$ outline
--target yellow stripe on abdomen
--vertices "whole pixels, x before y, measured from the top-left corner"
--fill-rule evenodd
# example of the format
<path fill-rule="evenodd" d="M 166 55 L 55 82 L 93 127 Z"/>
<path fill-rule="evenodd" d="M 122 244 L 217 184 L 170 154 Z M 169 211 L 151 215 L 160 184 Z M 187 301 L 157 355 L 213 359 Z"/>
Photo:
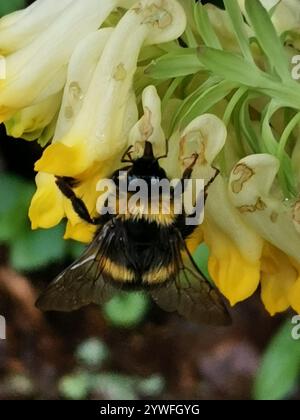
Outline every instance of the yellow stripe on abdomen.
<path fill-rule="evenodd" d="M 142 276 L 143 283 L 148 285 L 163 284 L 176 274 L 177 270 L 175 265 L 172 263 L 165 267 L 160 267 L 160 268 L 149 271 Z"/>
<path fill-rule="evenodd" d="M 135 278 L 135 272 L 131 270 L 126 267 L 112 261 L 108 258 L 107 257 L 103 263 L 103 273 L 108 275 L 110 277 L 115 281 L 120 283 L 124 282 L 125 283 L 130 283 L 134 282 Z"/>

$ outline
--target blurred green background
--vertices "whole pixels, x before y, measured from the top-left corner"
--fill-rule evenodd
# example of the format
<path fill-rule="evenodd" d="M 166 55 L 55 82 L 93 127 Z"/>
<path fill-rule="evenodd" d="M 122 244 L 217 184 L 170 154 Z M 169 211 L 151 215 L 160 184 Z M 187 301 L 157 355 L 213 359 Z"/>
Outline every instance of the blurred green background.
<path fill-rule="evenodd" d="M 3 125 L 0 130 L 0 312 L 7 319 L 7 341 L 0 341 L 0 399 L 87 399 L 211 399 L 299 399 L 300 341 L 291 339 L 291 317 L 285 316 L 270 319 L 256 297 L 239 306 L 233 311 L 234 325 L 226 329 L 201 327 L 193 325 L 174 315 L 165 314 L 152 304 L 146 296 L 138 294 L 116 297 L 103 308 L 91 307 L 72 314 L 42 314 L 34 309 L 34 302 L 40 288 L 44 286 L 64 267 L 77 257 L 83 248 L 80 244 L 62 240 L 64 225 L 45 231 L 31 231 L 27 214 L 30 201 L 35 189 L 33 165 L 42 152 L 37 145 L 6 137 Z M 25 6 L 25 0 L 0 0 L 0 16 Z M 208 250 L 202 246 L 197 252 L 196 257 L 203 270 L 207 271 Z"/>

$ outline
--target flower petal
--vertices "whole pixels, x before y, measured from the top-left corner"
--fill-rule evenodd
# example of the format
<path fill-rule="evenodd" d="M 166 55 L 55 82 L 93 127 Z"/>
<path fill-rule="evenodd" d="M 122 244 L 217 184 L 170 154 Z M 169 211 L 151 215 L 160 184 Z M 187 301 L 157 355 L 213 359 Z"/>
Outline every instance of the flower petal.
<path fill-rule="evenodd" d="M 181 134 L 175 133 L 169 141 L 169 153 L 167 158 L 163 164 L 168 173 L 173 178 L 180 178 L 187 166 L 189 166 L 194 155 L 198 153 L 199 157 L 193 171 L 193 179 L 204 179 L 207 183 L 215 173 L 215 169 L 212 168 L 212 164 L 216 157 L 223 148 L 225 144 L 227 133 L 226 127 L 222 120 L 212 114 L 205 114 L 198 117 L 187 126 Z"/>
<path fill-rule="evenodd" d="M 52 22 L 56 19 L 73 0 L 60 0 L 59 2 L 51 0 L 37 0 L 25 9 L 12 13 L 0 19 L 0 53 L 3 55 L 7 55 L 20 49 L 27 45 Z"/>
<path fill-rule="evenodd" d="M 276 182 L 276 176 L 280 165 L 278 159 L 273 156 L 266 154 L 250 155 L 243 159 L 236 165 L 231 174 L 229 186 L 229 195 L 233 204 L 239 212 L 243 220 L 249 226 L 268 242 L 285 252 L 285 253 L 299 262 L 300 236 L 293 222 L 293 210 L 290 202 L 286 201 L 280 194 L 280 189 Z"/>
<path fill-rule="evenodd" d="M 6 70 L 7 76 L 5 80 L 1 81 L 0 90 L 0 108 L 4 107 L 13 111 L 29 106 L 42 100 L 48 96 L 56 93 L 62 89 L 66 78 L 67 64 L 74 49 L 80 40 L 89 33 L 95 31 L 106 18 L 116 5 L 117 1 L 104 2 L 100 0 L 89 0 L 85 2 L 79 1 L 73 1 L 64 9 L 63 13 L 28 45 L 14 53 L 6 57 Z"/>
<path fill-rule="evenodd" d="M 263 302 L 266 308 L 272 316 L 288 309 L 290 305 L 289 292 L 294 285 L 298 277 L 298 273 L 292 265 L 290 260 L 283 252 L 268 244 L 265 244 L 262 261 L 261 296 Z"/>
<path fill-rule="evenodd" d="M 232 305 L 247 298 L 252 295 L 258 286 L 260 277 L 260 260 L 262 252 L 263 242 L 259 236 L 244 223 L 238 211 L 235 209 L 230 201 L 227 190 L 227 182 L 219 176 L 209 188 L 207 201 L 205 209 L 205 222 L 203 226 L 205 242 L 209 245 L 211 252 L 209 267 L 210 267 L 212 277 L 221 291 L 230 301 Z"/>
<path fill-rule="evenodd" d="M 35 163 L 35 170 L 38 172 L 45 172 L 51 174 L 55 174 L 58 176 L 66 176 L 75 177 L 79 174 L 83 173 L 88 166 L 89 162 L 86 151 L 85 147 L 80 142 L 75 140 L 77 146 L 70 147 L 65 145 L 61 143 L 55 143 L 46 148 L 41 159 Z"/>
<path fill-rule="evenodd" d="M 52 145 L 51 158 L 56 154 L 56 160 L 51 162 L 51 170 L 49 166 L 49 157 L 46 151 L 38 165 L 38 170 L 59 174 L 64 166 L 65 176 L 77 176 L 79 171 L 87 170 L 96 161 L 103 161 L 112 157 L 124 150 L 128 141 L 128 133 L 124 133 L 124 121 L 128 118 L 127 109 L 132 90 L 133 79 L 137 66 L 138 57 L 142 46 L 146 42 L 166 42 L 179 36 L 185 29 L 186 20 L 183 10 L 175 0 L 166 0 L 162 3 L 158 0 L 143 0 L 127 12 L 118 24 L 106 45 L 79 113 L 72 127 L 66 135 L 57 141 L 71 148 L 77 149 L 74 154 L 66 149 L 62 158 L 57 152 L 56 145 Z M 75 154 L 78 158 L 78 152 L 82 146 L 84 153 L 83 158 L 76 165 L 67 158 L 69 152 L 72 160 Z M 172 19 L 167 19 L 168 15 Z"/>
<path fill-rule="evenodd" d="M 210 274 L 222 294 L 226 296 L 232 306 L 250 297 L 256 290 L 259 284 L 260 276 L 260 260 L 252 261 L 245 257 L 231 239 L 227 236 L 207 217 L 203 226 L 204 232 L 204 239 L 210 249 L 209 265 L 208 265 Z"/>
<path fill-rule="evenodd" d="M 161 101 L 156 89 L 154 86 L 148 86 L 143 92 L 142 97 L 142 101 L 144 113 L 142 117 L 131 130 L 129 136 L 129 144 L 134 145 L 141 144 L 141 152 L 143 153 L 145 141 L 151 142 L 153 146 L 155 156 L 163 156 L 166 152 L 166 142 L 164 133 L 161 126 Z"/>
<path fill-rule="evenodd" d="M 36 178 L 37 190 L 32 200 L 29 211 L 29 215 L 32 225 L 32 229 L 44 228 L 45 229 L 51 228 L 57 225 L 61 221 L 64 216 L 64 208 L 62 196 L 55 183 L 55 177 L 44 173 L 39 173 Z"/>
<path fill-rule="evenodd" d="M 71 239 L 80 242 L 88 244 L 91 243 L 94 237 L 96 229 L 95 227 L 83 222 L 73 225 L 69 222 L 68 221 L 64 238 L 66 240 Z"/>
<path fill-rule="evenodd" d="M 9 120 L 5 124 L 8 135 L 15 138 L 27 138 L 33 133 L 33 140 L 35 140 L 40 136 L 36 133 L 42 133 L 44 129 L 48 126 L 57 114 L 61 101 L 62 94 L 60 91 L 58 94 L 51 96 L 42 102 L 19 111 Z"/>
<path fill-rule="evenodd" d="M 69 131 L 73 124 L 82 107 L 83 101 L 86 95 L 98 63 L 107 42 L 113 31 L 113 28 L 105 28 L 91 33 L 78 43 L 70 59 L 68 70 L 66 85 L 65 84 L 63 99 L 54 138 L 54 142 L 64 136 Z"/>

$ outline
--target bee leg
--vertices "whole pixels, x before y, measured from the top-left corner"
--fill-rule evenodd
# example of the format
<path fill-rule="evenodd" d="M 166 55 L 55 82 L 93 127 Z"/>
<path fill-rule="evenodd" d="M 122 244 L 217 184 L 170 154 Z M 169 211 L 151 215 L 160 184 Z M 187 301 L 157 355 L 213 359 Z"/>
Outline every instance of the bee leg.
<path fill-rule="evenodd" d="M 168 157 L 169 151 L 169 142 L 167 138 L 166 141 L 166 150 L 164 155 L 160 156 L 157 158 L 155 159 L 158 161 L 162 159 L 164 159 Z"/>
<path fill-rule="evenodd" d="M 208 196 L 208 192 L 209 188 L 218 176 L 220 173 L 219 169 L 215 168 L 214 166 L 213 169 L 215 169 L 216 173 L 215 174 L 207 184 L 205 187 L 204 192 L 204 204 L 206 201 Z"/>
<path fill-rule="evenodd" d="M 190 179 L 195 165 L 198 159 L 199 156 L 196 152 L 193 156 L 193 161 L 190 166 L 186 168 L 183 174 L 183 176 L 182 181 Z"/>
<path fill-rule="evenodd" d="M 83 220 L 90 224 L 97 225 L 101 223 L 100 218 L 93 218 L 91 217 L 87 208 L 85 204 L 81 199 L 77 197 L 72 188 L 69 182 L 69 178 L 60 177 L 56 177 L 56 184 L 64 196 L 70 200 L 72 204 L 74 210 L 79 217 Z"/>
<path fill-rule="evenodd" d="M 73 189 L 74 188 L 76 188 L 80 186 L 80 182 L 79 180 L 72 177 L 56 177 L 62 179 L 63 179 L 68 186 Z"/>
<path fill-rule="evenodd" d="M 130 145 L 124 154 L 121 160 L 121 163 L 133 163 L 133 159 L 131 155 L 133 147 L 132 144 L 131 147 Z"/>
<path fill-rule="evenodd" d="M 187 215 L 184 211 L 183 214 L 179 215 L 176 220 L 174 225 L 180 232 L 183 238 L 183 239 L 187 239 L 195 230 L 198 226 L 197 224 L 195 225 L 187 225 L 186 222 Z M 215 175 L 214 175 L 205 187 L 204 192 L 204 203 L 202 203 L 202 206 L 205 205 L 208 195 L 209 188 L 211 185 L 215 180 L 219 174 L 221 172 L 216 168 L 214 168 L 216 171 Z M 198 200 L 199 200 L 196 206 L 198 208 L 200 208 L 201 204 L 201 199 L 203 199 L 199 196 Z M 196 218 L 197 214 L 197 212 L 187 216 L 190 218 Z"/>
<path fill-rule="evenodd" d="M 193 156 L 194 157 L 193 161 L 190 166 L 186 168 L 183 174 L 182 178 L 174 188 L 174 193 L 173 191 L 174 197 L 182 196 L 186 190 L 187 184 L 185 181 L 190 179 L 195 165 L 199 156 L 199 155 L 195 153 Z"/>

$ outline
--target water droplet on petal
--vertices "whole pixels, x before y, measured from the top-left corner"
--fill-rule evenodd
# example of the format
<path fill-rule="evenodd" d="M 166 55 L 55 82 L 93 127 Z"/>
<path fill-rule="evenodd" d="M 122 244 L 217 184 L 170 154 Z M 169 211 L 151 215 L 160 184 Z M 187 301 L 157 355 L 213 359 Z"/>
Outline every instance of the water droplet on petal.
<path fill-rule="evenodd" d="M 123 81 L 125 80 L 127 76 L 127 72 L 123 63 L 120 63 L 117 67 L 114 73 L 113 78 L 117 81 Z"/>
<path fill-rule="evenodd" d="M 98 130 L 96 133 L 96 138 L 101 141 L 104 141 L 105 137 L 105 135 L 102 130 Z"/>
<path fill-rule="evenodd" d="M 69 86 L 69 92 L 71 99 L 76 100 L 74 101 L 82 100 L 84 96 L 81 88 L 78 82 L 71 82 Z"/>

